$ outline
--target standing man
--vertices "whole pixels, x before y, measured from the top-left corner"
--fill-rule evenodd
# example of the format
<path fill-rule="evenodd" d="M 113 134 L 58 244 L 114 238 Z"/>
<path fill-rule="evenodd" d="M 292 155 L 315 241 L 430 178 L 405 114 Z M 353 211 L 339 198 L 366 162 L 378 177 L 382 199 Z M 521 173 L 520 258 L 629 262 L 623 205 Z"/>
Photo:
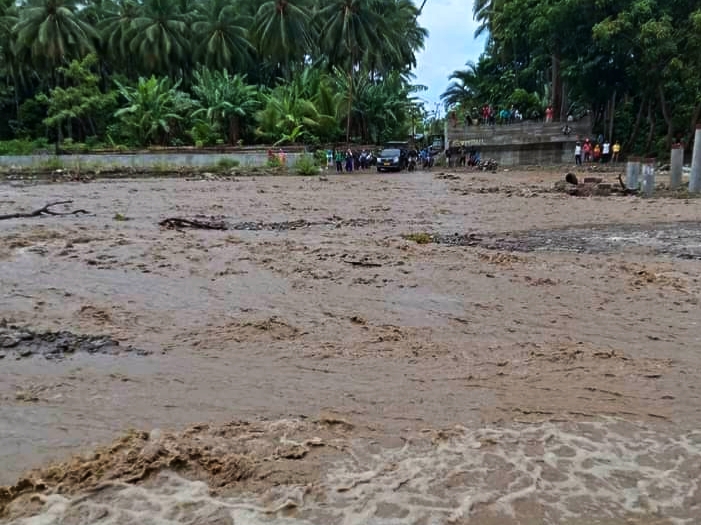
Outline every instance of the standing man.
<path fill-rule="evenodd" d="M 340 149 L 336 149 L 335 156 L 336 172 L 338 173 L 342 173 L 343 171 L 343 155 Z"/>
<path fill-rule="evenodd" d="M 581 145 L 579 141 L 577 141 L 575 147 L 574 156 L 575 154 L 575 165 L 578 166 L 582 165 L 582 149 Z"/>
<path fill-rule="evenodd" d="M 609 160 L 610 156 L 610 143 L 607 139 L 603 142 L 602 149 L 602 162 L 606 164 Z"/>

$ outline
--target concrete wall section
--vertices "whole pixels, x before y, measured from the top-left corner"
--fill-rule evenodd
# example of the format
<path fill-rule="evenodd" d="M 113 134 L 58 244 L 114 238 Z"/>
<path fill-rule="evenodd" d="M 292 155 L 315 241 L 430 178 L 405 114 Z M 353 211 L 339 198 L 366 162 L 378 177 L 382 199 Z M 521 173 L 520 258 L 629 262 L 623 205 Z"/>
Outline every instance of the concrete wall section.
<path fill-rule="evenodd" d="M 487 145 L 475 148 L 480 154 L 481 159 L 485 160 L 489 158 L 493 158 L 502 166 L 506 167 L 510 166 L 529 165 L 545 165 L 574 164 L 574 150 L 575 140 L 569 143 L 565 142 L 527 144 L 515 145 Z"/>
<path fill-rule="evenodd" d="M 175 167 L 199 167 L 216 166 L 221 159 L 236 160 L 243 167 L 264 166 L 267 162 L 267 154 L 263 152 L 258 153 L 206 153 L 202 154 L 192 153 L 149 153 L 127 154 L 83 154 L 55 156 L 51 155 L 0 156 L 0 166 L 15 167 L 40 167 L 44 164 L 59 162 L 68 169 L 80 165 L 91 167 L 117 168 L 121 167 L 144 168 L 152 167 L 165 168 L 170 166 Z M 297 152 L 286 153 L 287 163 L 292 165 L 301 154 Z"/>

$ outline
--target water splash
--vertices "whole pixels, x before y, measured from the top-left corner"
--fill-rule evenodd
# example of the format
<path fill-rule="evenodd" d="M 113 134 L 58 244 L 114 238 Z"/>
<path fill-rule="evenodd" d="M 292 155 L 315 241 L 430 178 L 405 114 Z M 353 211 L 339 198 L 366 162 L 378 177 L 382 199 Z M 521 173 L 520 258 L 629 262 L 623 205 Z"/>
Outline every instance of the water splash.
<path fill-rule="evenodd" d="M 236 495 L 232 497 L 212 496 L 206 483 L 186 480 L 171 472 L 163 472 L 142 486 L 113 483 L 73 499 L 58 495 L 45 496 L 39 515 L 14 521 L 12 525 L 167 525 L 182 524 L 237 525 L 361 525 L 498 523 L 504 525 L 520 523 L 691 524 L 701 515 L 701 431 L 680 434 L 613 419 L 603 421 L 556 423 L 475 429 L 457 427 L 449 431 L 427 431 L 407 441 L 402 448 L 384 448 L 373 442 L 357 442 L 342 460 L 329 464 L 318 486 L 275 486 L 263 494 Z"/>

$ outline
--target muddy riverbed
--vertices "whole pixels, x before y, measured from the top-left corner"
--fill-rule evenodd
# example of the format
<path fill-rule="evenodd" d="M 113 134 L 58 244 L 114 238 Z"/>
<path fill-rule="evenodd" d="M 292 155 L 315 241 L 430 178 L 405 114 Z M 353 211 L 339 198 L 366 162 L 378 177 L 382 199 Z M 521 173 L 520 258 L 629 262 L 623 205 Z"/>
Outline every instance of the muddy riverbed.
<path fill-rule="evenodd" d="M 448 178 L 431 173 L 313 177 L 246 177 L 193 181 L 160 179 L 0 185 L 0 214 L 33 211 L 52 201 L 73 200 L 64 210 L 84 208 L 89 214 L 0 220 L 0 317 L 7 348 L 0 348 L 0 484 L 0 520 L 16 523 L 339 523 L 572 523 L 692 523 L 701 512 L 701 346 L 700 315 L 701 199 L 573 196 L 551 190 L 560 172 L 513 171 L 494 174 L 459 172 Z M 224 230 L 159 227 L 169 217 L 222 223 Z M 77 344 L 48 360 L 39 343 L 58 334 Z"/>

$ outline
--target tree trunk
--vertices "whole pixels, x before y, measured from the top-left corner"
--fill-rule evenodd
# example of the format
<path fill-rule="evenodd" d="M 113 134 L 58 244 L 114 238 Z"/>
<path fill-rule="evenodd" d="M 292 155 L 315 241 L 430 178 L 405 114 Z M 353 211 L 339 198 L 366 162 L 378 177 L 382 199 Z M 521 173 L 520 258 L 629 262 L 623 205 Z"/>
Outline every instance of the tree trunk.
<path fill-rule="evenodd" d="M 234 115 L 230 117 L 229 122 L 229 136 L 231 145 L 235 145 L 239 138 L 239 121 L 238 117 Z"/>
<path fill-rule="evenodd" d="M 674 130 L 673 126 L 673 122 L 670 109 L 667 103 L 662 85 L 658 83 L 658 91 L 660 102 L 662 115 L 667 125 L 667 134 L 665 143 L 666 145 L 666 150 L 671 148 Z"/>
<path fill-rule="evenodd" d="M 553 112 L 553 121 L 559 121 L 561 117 L 562 91 L 560 65 L 560 56 L 556 53 L 551 54 L 552 66 L 551 72 L 552 76 L 552 98 L 551 105 Z"/>
<path fill-rule="evenodd" d="M 640 105 L 633 128 L 630 136 L 624 147 L 625 151 L 630 151 L 633 147 L 639 133 L 640 127 L 642 120 L 643 111 L 646 104 L 645 97 L 640 101 Z"/>
<path fill-rule="evenodd" d="M 346 127 L 346 141 L 349 145 L 350 141 L 350 136 L 351 120 L 353 97 L 353 82 L 352 65 L 349 74 L 349 82 L 348 105 L 348 109 Z"/>
<path fill-rule="evenodd" d="M 653 101 L 651 99 L 648 105 L 648 118 L 650 126 L 646 143 L 645 150 L 645 155 L 649 154 L 655 135 L 656 121 Z"/>
<path fill-rule="evenodd" d="M 562 95 L 561 104 L 560 117 L 566 121 L 569 113 L 568 108 L 569 102 L 567 94 L 567 86 L 566 82 L 562 81 L 561 83 L 562 87 Z"/>
<path fill-rule="evenodd" d="M 611 99 L 610 111 L 609 132 L 609 139 L 610 143 L 614 143 L 614 119 L 616 103 L 616 97 L 617 93 L 615 89 Z"/>
<path fill-rule="evenodd" d="M 693 111 L 689 130 L 691 139 L 688 143 L 692 143 L 694 139 L 696 126 L 698 121 L 701 116 L 701 101 L 695 107 Z"/>

